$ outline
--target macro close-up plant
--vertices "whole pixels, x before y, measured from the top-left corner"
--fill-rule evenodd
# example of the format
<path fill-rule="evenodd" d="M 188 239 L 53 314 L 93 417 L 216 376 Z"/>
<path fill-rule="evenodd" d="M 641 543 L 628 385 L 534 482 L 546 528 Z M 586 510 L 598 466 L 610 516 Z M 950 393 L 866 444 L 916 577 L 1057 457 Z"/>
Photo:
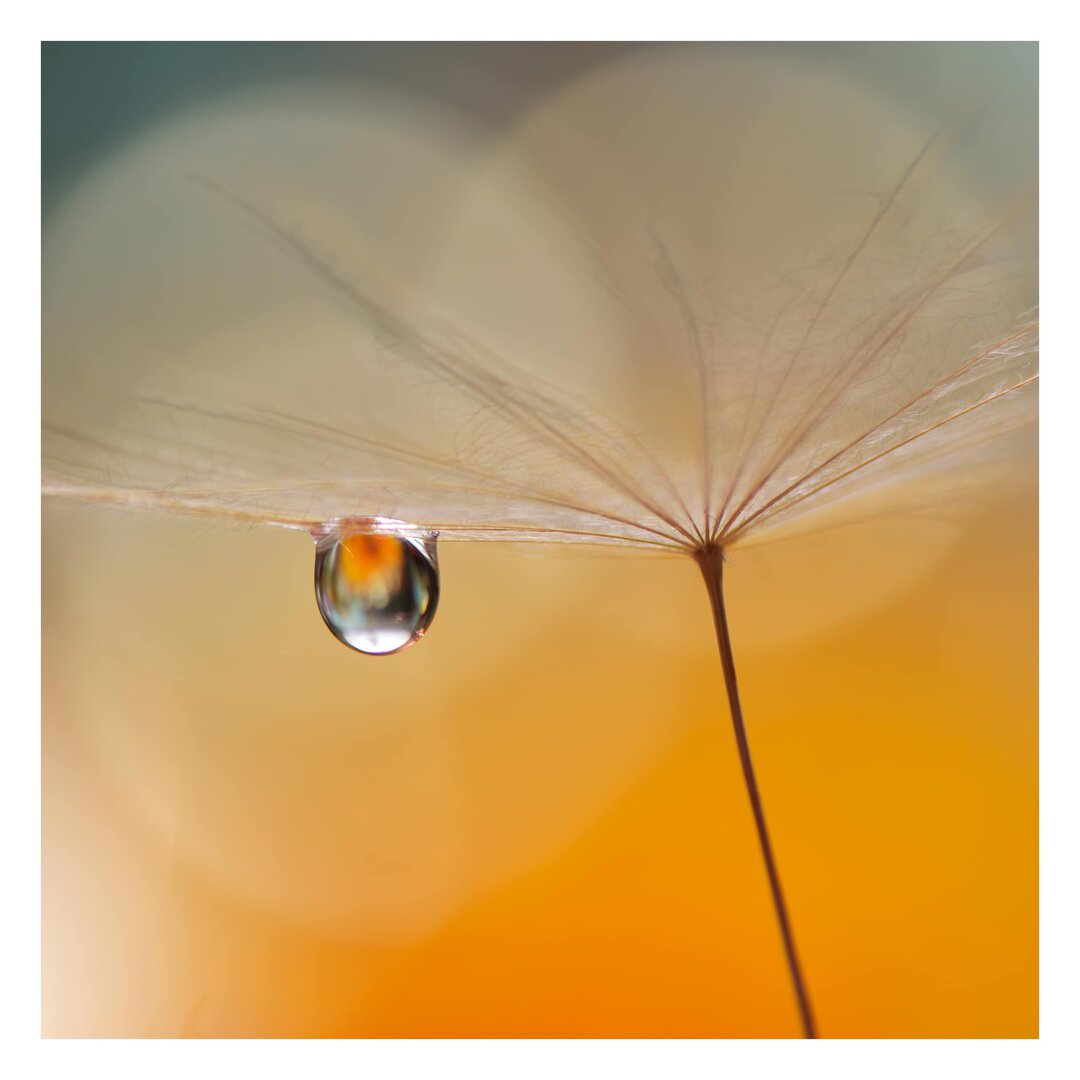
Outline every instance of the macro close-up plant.
<path fill-rule="evenodd" d="M 703 1035 L 1027 1035 L 1034 1027 L 1033 685 L 1030 574 L 998 563 L 1025 550 L 1034 486 L 1037 362 L 1035 46 L 1025 44 L 774 45 L 229 47 L 253 70 L 148 115 L 57 188 L 44 221 L 43 442 L 45 513 L 46 1025 L 57 1033 Z M 230 977 L 171 973 L 155 1013 L 98 1004 L 86 931 L 130 873 L 123 849 L 172 866 L 146 896 L 178 896 L 187 940 L 211 940 L 217 903 L 277 914 Z M 662 810 L 611 810 L 692 719 L 704 731 L 661 788 L 694 801 L 668 833 Z M 541 872 L 593 829 L 597 883 L 559 889 Z M 44 97 L 62 144 L 67 57 L 57 52 Z M 92 761 L 114 795 L 67 795 L 63 777 Z M 460 953 L 423 950 L 475 901 Z M 334 988 L 336 964 L 381 974 L 361 992 Z M 335 636 L 292 636 L 300 603 Z M 305 533 L 315 541 L 315 603 L 299 546 L 283 546 Z M 175 47 L 179 68 L 215 62 L 193 45 Z M 964 904 L 971 904 L 970 969 L 960 961 Z M 72 851 L 111 851 L 84 871 Z M 661 944 L 634 944 L 671 918 Z M 98 898 L 73 916 L 70 896 Z M 994 865 L 1011 886 L 981 880 Z M 73 575 L 71 550 L 92 570 Z"/>

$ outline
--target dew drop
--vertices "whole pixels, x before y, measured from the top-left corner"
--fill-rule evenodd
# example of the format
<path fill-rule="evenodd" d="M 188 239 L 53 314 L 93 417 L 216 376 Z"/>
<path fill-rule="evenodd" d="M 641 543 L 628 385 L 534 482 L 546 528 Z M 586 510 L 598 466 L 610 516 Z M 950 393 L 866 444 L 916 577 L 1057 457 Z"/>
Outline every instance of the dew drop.
<path fill-rule="evenodd" d="M 392 654 L 411 646 L 425 634 L 434 618 L 439 596 L 439 586 L 435 534 L 392 532 L 393 525 L 405 525 L 375 518 L 371 523 L 359 528 L 356 523 L 327 530 L 316 537 L 315 588 L 317 602 L 324 621 L 338 639 L 355 650 L 372 655 Z"/>

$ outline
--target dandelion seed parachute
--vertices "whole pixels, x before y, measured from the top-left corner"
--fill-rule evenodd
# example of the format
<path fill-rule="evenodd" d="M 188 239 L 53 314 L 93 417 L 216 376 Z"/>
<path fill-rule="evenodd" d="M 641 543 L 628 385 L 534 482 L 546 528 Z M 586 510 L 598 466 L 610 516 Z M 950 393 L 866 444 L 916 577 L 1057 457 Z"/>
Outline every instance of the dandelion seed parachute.
<path fill-rule="evenodd" d="M 1034 287 L 1022 184 L 1000 185 L 979 157 L 986 118 L 906 117 L 806 62 L 727 50 L 664 50 L 608 66 L 545 104 L 494 147 L 462 119 L 382 101 L 357 116 L 317 95 L 246 100 L 188 116 L 104 170 L 49 231 L 46 248 L 45 459 L 50 493 L 313 528 L 326 519 L 380 513 L 415 521 L 444 537 L 618 543 L 659 551 L 744 543 L 775 527 L 910 474 L 911 460 L 955 460 L 988 429 L 1024 420 L 1035 372 Z M 91 266 L 106 243 L 114 253 L 111 276 L 96 282 Z M 430 175 L 446 178 L 434 207 L 426 196 Z"/>
<path fill-rule="evenodd" d="M 85 500 L 305 528 L 378 514 L 410 521 L 442 538 L 592 543 L 698 556 L 719 604 L 719 551 L 869 513 L 900 512 L 953 497 L 1015 448 L 1034 415 L 1037 331 L 1027 103 L 999 80 L 994 64 L 961 66 L 917 102 L 874 91 L 874 77 L 820 51 L 678 48 L 632 55 L 573 83 L 499 139 L 428 105 L 380 100 L 354 112 L 319 94 L 234 101 L 184 117 L 103 169 L 49 229 L 45 255 L 48 304 L 44 394 L 46 491 Z M 981 108 L 953 113 L 945 104 L 958 87 Z M 113 251 L 110 275 L 95 275 L 95 251 Z M 732 671 L 728 686 L 738 729 L 742 725 Z"/>

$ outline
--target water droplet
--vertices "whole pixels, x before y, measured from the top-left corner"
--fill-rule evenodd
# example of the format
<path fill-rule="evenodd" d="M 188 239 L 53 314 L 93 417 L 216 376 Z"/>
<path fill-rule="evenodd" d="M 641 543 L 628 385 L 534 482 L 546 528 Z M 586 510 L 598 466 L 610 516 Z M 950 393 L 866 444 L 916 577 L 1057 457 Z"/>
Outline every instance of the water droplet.
<path fill-rule="evenodd" d="M 409 647 L 425 634 L 435 615 L 440 592 L 434 533 L 394 531 L 409 528 L 402 523 L 381 519 L 335 527 L 316 536 L 315 591 L 319 609 L 326 624 L 341 642 L 365 654 L 386 655 Z"/>

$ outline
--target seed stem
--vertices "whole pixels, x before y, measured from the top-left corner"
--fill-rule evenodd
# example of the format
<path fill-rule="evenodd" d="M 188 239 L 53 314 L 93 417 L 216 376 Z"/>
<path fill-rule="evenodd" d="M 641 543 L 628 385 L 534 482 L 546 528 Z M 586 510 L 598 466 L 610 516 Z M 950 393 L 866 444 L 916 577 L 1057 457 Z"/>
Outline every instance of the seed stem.
<path fill-rule="evenodd" d="M 723 595 L 723 550 L 718 547 L 708 547 L 697 552 L 695 557 L 701 569 L 709 595 L 736 741 L 745 782 L 754 817 L 759 843 L 769 882 L 774 907 L 782 938 L 788 968 L 798 1005 L 804 1038 L 817 1038 L 816 1026 L 805 982 L 799 962 L 790 921 L 769 836 L 746 733 L 739 696 L 734 660 Z"/>

